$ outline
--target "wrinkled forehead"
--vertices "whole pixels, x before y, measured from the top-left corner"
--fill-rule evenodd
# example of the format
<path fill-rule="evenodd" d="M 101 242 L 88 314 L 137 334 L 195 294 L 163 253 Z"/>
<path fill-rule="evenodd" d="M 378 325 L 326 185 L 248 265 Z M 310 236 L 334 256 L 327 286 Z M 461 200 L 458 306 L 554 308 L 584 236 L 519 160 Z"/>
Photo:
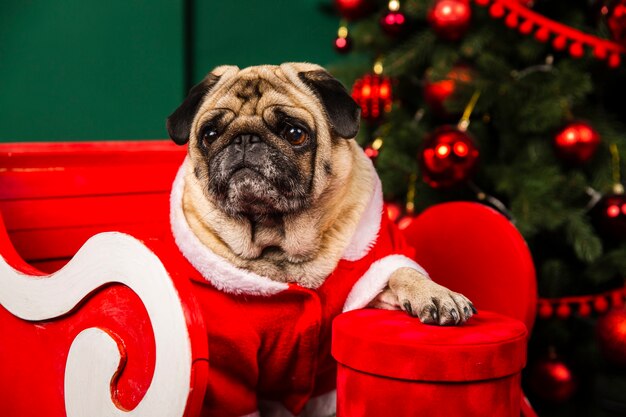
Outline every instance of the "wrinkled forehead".
<path fill-rule="evenodd" d="M 268 112 L 279 111 L 307 122 L 311 126 L 315 125 L 314 117 L 308 109 L 312 105 L 315 98 L 295 84 L 284 74 L 279 66 L 257 66 L 243 69 L 210 93 L 201 106 L 198 113 L 199 119 L 204 119 L 203 114 L 208 114 L 217 109 L 226 109 L 231 111 L 237 116 L 255 116 L 262 117 L 267 116 Z"/>

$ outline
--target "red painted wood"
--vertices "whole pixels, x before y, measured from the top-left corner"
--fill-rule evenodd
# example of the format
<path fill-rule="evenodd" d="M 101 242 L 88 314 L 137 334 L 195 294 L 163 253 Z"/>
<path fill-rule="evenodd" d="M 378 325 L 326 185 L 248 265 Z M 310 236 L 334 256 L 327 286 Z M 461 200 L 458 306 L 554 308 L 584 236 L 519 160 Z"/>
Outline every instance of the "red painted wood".
<path fill-rule="evenodd" d="M 162 163 L 143 163 L 78 166 L 26 168 L 12 168 L 0 173 L 0 200 L 14 200 L 68 196 L 113 195 L 136 193 L 170 192 L 172 182 L 181 162 L 177 160 L 172 162 Z"/>
<path fill-rule="evenodd" d="M 36 267 L 48 272 L 58 269 L 95 233 L 113 230 L 127 232 L 141 239 L 163 262 L 176 288 L 184 311 L 192 349 L 193 364 L 185 417 L 197 417 L 200 413 L 208 376 L 208 345 L 202 316 L 188 279 L 178 274 L 169 259 L 172 255 L 161 247 L 159 238 L 169 232 L 168 209 L 169 190 L 175 173 L 185 155 L 185 149 L 164 141 L 154 142 L 123 142 L 32 144 L 0 144 L 0 211 L 6 215 L 6 227 L 0 215 L 0 254 L 10 265 L 26 274 L 37 276 L 42 274 Z M 150 383 L 154 364 L 155 350 L 149 318 L 138 296 L 121 284 L 111 284 L 96 290 L 73 312 L 59 319 L 40 322 L 30 322 L 19 319 L 0 307 L 0 335 L 10 335 L 10 343 L 0 343 L 0 380 L 12 382 L 0 389 L 0 416 L 64 416 L 63 393 L 63 373 L 70 343 L 82 329 L 95 326 L 104 329 L 114 336 L 127 362 L 113 389 L 120 407 L 131 409 L 140 401 Z M 32 266 L 25 262 L 24 258 L 34 261 Z"/>
<path fill-rule="evenodd" d="M 135 141 L 69 142 L 15 143 L 0 144 L 0 168 L 5 169 L 9 168 L 42 167 L 46 168 L 55 167 L 101 165 L 106 165 L 144 161 L 144 163 L 170 162 L 177 160 L 181 163 L 186 151 L 186 147 L 181 147 L 168 140 L 160 141 Z"/>
<path fill-rule="evenodd" d="M 64 369 L 70 344 L 77 334 L 85 328 L 98 327 L 110 333 L 117 340 L 126 362 L 124 369 L 112 387 L 116 400 L 121 407 L 131 409 L 141 400 L 150 383 L 154 365 L 155 350 L 150 323 L 140 299 L 128 288 L 119 284 L 109 284 L 90 294 L 77 310 L 61 318 L 47 321 L 31 322 L 18 319 L 0 306 L 0 334 L 11 335 L 11 343 L 0 343 L 0 379 L 13 382 L 0 390 L 0 415 L 26 417 L 43 415 L 53 417 L 65 416 L 63 401 L 63 381 Z M 208 347 L 205 328 L 199 308 L 188 279 L 174 270 L 170 273 L 184 309 L 192 350 L 193 368 L 186 417 L 198 417 L 207 383 Z M 0 254 L 13 267 L 29 275 L 41 274 L 22 260 L 12 246 L 0 217 Z M 168 259 L 173 256 L 162 249 L 158 238 L 145 238 L 144 243 L 160 257 L 166 267 L 174 263 Z M 32 392 L 37 392 L 37 400 L 33 401 Z"/>
<path fill-rule="evenodd" d="M 164 193 L 156 194 L 147 194 L 140 194 L 80 197 L 66 198 L 0 201 L 0 211 L 3 215 L 9 231 L 18 230 L 27 230 L 47 228 L 65 228 L 89 225 L 124 224 L 162 221 L 167 223 L 168 217 L 169 194 Z"/>
<path fill-rule="evenodd" d="M 150 384 L 155 362 L 155 349 L 150 322 L 142 303 L 132 291 L 123 285 L 114 284 L 102 288 L 90 296 L 81 306 L 79 312 L 59 320 L 52 320 L 33 323 L 19 319 L 0 307 L 0 334 L 9 335 L 18 343 L 0 343 L 0 372 L 4 381 L 11 381 L 11 387 L 4 387 L 0 392 L 0 416 L 36 417 L 41 416 L 65 416 L 63 390 L 65 365 L 71 343 L 83 329 L 97 327 L 115 336 L 126 360 L 125 367 L 113 390 L 117 395 L 116 401 L 125 409 L 132 409 L 138 404 Z M 32 393 L 36 393 L 37 400 L 33 401 Z"/>
<path fill-rule="evenodd" d="M 121 231 L 139 238 L 165 236 L 169 231 L 169 224 L 162 222 L 152 222 L 129 224 L 116 224 L 70 228 L 25 230 L 10 232 L 10 238 L 20 256 L 29 262 L 46 260 L 65 259 L 72 257 L 88 238 L 98 233 L 113 231 Z"/>

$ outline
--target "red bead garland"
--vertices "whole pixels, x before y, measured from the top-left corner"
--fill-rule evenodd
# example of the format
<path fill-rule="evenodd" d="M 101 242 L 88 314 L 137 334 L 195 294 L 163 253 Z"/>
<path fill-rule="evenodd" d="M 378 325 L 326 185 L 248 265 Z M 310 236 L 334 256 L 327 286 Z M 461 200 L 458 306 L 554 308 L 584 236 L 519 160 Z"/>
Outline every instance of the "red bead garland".
<path fill-rule="evenodd" d="M 489 14 L 495 19 L 504 18 L 505 25 L 512 28 L 516 28 L 525 35 L 531 35 L 535 29 L 534 38 L 541 42 L 547 42 L 552 38 L 552 46 L 557 50 L 567 50 L 572 57 L 577 58 L 583 57 L 587 48 L 597 60 L 606 60 L 609 67 L 614 68 L 620 65 L 621 61 L 620 55 L 626 53 L 625 45 L 619 43 L 621 38 L 626 37 L 626 3 L 622 0 L 620 4 L 624 6 L 623 15 L 621 7 L 616 7 L 612 24 L 614 28 L 612 31 L 615 42 L 593 36 L 547 18 L 529 9 L 519 0 L 474 0 L 478 6 L 489 7 Z"/>
<path fill-rule="evenodd" d="M 609 307 L 614 308 L 623 306 L 626 299 L 626 287 L 616 289 L 603 293 L 595 295 L 577 296 L 557 298 L 539 298 L 537 313 L 540 318 L 545 319 L 555 316 L 561 319 L 565 319 L 575 314 L 582 317 L 587 317 L 593 312 L 600 314 L 606 313 L 609 309 Z"/>

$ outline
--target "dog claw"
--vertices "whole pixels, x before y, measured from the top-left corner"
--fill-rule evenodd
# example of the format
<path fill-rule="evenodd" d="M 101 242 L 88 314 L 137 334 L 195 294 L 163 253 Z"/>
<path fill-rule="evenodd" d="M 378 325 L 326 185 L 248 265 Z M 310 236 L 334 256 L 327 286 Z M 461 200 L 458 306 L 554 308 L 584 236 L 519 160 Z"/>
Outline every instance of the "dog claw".
<path fill-rule="evenodd" d="M 457 322 L 459 321 L 459 316 L 456 310 L 451 308 L 450 313 L 454 321 Z"/>
<path fill-rule="evenodd" d="M 466 317 L 467 316 L 469 315 L 469 310 L 467 306 L 466 305 L 463 309 L 463 311 Z"/>
<path fill-rule="evenodd" d="M 405 301 L 403 305 L 405 310 L 408 314 L 413 315 L 413 312 L 411 304 L 409 301 Z"/>
<path fill-rule="evenodd" d="M 473 304 L 470 304 L 470 306 L 472 310 L 473 314 L 477 314 L 478 312 L 476 308 L 475 308 Z"/>

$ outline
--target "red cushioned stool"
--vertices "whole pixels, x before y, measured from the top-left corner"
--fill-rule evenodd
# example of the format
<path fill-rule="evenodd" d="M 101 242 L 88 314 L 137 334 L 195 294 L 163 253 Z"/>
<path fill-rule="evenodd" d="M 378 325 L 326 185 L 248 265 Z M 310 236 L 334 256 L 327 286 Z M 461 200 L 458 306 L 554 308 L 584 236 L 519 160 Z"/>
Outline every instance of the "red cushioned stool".
<path fill-rule="evenodd" d="M 464 325 L 443 327 L 427 325 L 401 311 L 366 309 L 342 314 L 334 320 L 332 353 L 338 364 L 337 395 L 337 417 L 406 417 L 411 416 L 520 417 L 520 372 L 526 361 L 526 345 L 527 331 L 523 322 L 495 313 L 481 311 Z"/>

